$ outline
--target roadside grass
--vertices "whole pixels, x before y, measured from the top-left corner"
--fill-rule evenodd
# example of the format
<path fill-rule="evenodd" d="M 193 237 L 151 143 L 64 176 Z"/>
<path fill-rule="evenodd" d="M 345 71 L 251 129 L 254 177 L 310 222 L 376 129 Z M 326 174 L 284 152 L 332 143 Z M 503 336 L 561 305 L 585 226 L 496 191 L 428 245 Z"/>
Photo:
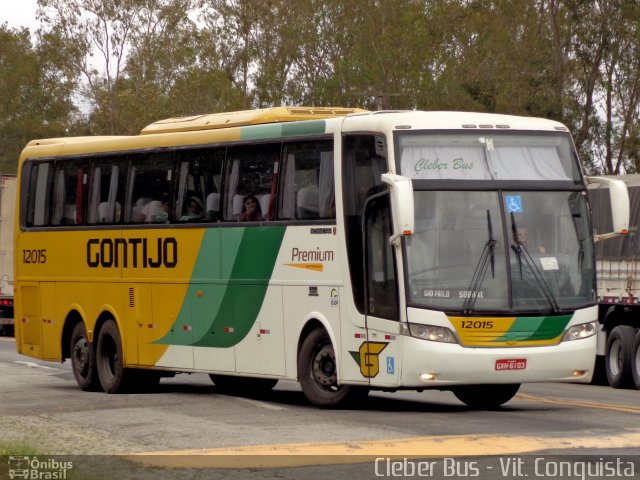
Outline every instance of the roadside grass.
<path fill-rule="evenodd" d="M 19 443 L 0 443 L 0 456 L 32 456 L 37 455 L 37 451 L 31 446 L 27 444 Z"/>

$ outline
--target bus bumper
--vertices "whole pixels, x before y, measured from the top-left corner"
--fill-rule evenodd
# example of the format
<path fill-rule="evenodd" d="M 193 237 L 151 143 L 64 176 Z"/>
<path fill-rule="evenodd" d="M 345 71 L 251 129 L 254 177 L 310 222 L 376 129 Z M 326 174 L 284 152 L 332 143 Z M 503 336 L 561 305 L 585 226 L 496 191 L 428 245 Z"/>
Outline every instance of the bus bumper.
<path fill-rule="evenodd" d="M 472 348 L 450 343 L 437 343 L 411 337 L 404 337 L 403 360 L 400 384 L 404 387 L 429 388 L 445 388 L 449 386 L 468 384 L 505 384 L 535 382 L 568 382 L 587 383 L 591 381 L 594 371 L 597 338 L 595 335 L 585 339 L 562 342 L 558 345 L 514 348 Z"/>

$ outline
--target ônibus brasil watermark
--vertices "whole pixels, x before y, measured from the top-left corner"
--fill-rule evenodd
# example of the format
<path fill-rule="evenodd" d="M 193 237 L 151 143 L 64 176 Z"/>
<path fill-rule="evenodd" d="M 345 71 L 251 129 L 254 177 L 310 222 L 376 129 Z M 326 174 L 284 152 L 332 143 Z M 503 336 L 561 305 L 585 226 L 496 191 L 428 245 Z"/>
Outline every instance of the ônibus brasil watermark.
<path fill-rule="evenodd" d="M 8 473 L 11 480 L 17 479 L 34 480 L 66 480 L 68 477 L 68 471 L 74 467 L 71 461 L 63 461 L 50 458 L 42 459 L 35 456 L 8 456 Z"/>

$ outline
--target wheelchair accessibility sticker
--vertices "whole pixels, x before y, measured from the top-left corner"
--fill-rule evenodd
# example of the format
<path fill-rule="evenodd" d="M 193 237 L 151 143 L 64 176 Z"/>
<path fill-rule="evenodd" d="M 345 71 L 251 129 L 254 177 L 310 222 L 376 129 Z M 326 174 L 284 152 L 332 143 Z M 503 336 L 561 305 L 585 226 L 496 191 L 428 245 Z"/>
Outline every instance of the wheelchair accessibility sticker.
<path fill-rule="evenodd" d="M 522 200 L 520 195 L 505 195 L 505 201 L 507 213 L 523 213 L 523 207 Z"/>
<path fill-rule="evenodd" d="M 386 359 L 387 369 L 387 373 L 390 374 L 394 374 L 395 372 L 395 361 L 394 357 L 387 357 Z"/>

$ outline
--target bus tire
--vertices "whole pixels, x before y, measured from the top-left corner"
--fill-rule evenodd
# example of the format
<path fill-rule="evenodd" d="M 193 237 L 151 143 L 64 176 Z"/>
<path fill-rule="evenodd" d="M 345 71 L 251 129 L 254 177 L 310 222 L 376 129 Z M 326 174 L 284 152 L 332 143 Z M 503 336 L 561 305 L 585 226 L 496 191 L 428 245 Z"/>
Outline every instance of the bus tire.
<path fill-rule="evenodd" d="M 456 397 L 470 408 L 480 410 L 492 410 L 496 409 L 513 398 L 520 388 L 520 384 L 497 384 L 493 385 L 467 385 L 454 388 L 452 391 Z"/>
<path fill-rule="evenodd" d="M 634 340 L 632 352 L 631 368 L 633 381 L 637 389 L 640 389 L 640 330 L 638 330 Z"/>
<path fill-rule="evenodd" d="M 626 388 L 633 385 L 631 369 L 632 358 L 634 339 L 636 331 L 633 327 L 625 325 L 619 325 L 612 330 L 608 336 L 606 346 L 606 369 L 607 379 L 610 385 L 614 388 Z"/>
<path fill-rule="evenodd" d="M 128 373 L 124 367 L 122 345 L 121 339 L 117 325 L 114 320 L 110 319 L 103 324 L 98 337 L 96 353 L 97 359 L 97 368 L 98 374 L 102 388 L 107 394 L 120 393 L 126 389 L 127 385 L 126 378 Z"/>
<path fill-rule="evenodd" d="M 260 394 L 268 392 L 272 390 L 279 381 L 276 379 L 262 378 L 242 377 L 227 375 L 209 374 L 210 378 L 216 387 L 223 392 L 243 394 L 249 395 L 254 394 Z"/>
<path fill-rule="evenodd" d="M 100 383 L 97 372 L 95 348 L 93 344 L 89 341 L 84 323 L 80 321 L 74 327 L 71 335 L 70 346 L 70 356 L 73 374 L 77 383 L 82 390 L 87 391 L 98 391 L 100 388 Z"/>
<path fill-rule="evenodd" d="M 314 405 L 321 408 L 333 408 L 364 398 L 368 393 L 368 388 L 346 385 L 337 385 L 337 369 L 334 350 L 329 336 L 324 329 L 315 329 L 303 341 L 298 357 L 298 377 L 303 392 L 307 399 Z"/>

